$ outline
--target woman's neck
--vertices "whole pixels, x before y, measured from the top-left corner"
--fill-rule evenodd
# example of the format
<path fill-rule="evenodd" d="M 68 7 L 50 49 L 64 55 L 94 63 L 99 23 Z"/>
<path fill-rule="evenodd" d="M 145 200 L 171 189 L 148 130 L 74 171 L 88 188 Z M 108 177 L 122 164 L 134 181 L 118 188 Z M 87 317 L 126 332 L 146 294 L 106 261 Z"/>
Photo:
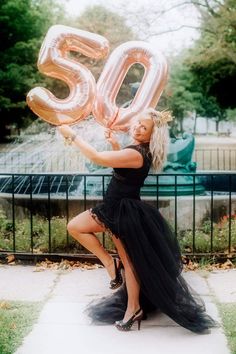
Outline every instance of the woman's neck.
<path fill-rule="evenodd" d="M 141 141 L 133 140 L 133 145 L 138 145 L 145 144 L 149 144 L 149 141 Z"/>

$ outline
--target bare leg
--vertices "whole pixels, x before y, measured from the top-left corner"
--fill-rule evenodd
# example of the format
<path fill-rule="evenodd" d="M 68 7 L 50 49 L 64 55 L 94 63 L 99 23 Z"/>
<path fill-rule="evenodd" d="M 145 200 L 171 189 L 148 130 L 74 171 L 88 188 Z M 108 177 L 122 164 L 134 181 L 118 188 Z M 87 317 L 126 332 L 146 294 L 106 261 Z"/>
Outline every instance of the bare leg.
<path fill-rule="evenodd" d="M 125 322 L 140 308 L 139 297 L 140 291 L 140 287 L 138 279 L 133 268 L 133 266 L 128 256 L 120 239 L 117 239 L 114 235 L 112 238 L 115 245 L 118 251 L 120 257 L 124 266 L 127 291 L 128 295 L 128 300 L 126 312 L 123 320 Z"/>
<path fill-rule="evenodd" d="M 74 238 L 82 245 L 91 252 L 99 258 L 102 263 L 106 268 L 111 278 L 115 278 L 115 272 L 113 259 L 111 255 L 106 251 L 94 233 L 97 232 L 101 232 L 105 231 L 102 226 L 99 225 L 90 215 L 89 211 L 85 211 L 72 219 L 68 224 L 67 227 L 69 234 Z"/>

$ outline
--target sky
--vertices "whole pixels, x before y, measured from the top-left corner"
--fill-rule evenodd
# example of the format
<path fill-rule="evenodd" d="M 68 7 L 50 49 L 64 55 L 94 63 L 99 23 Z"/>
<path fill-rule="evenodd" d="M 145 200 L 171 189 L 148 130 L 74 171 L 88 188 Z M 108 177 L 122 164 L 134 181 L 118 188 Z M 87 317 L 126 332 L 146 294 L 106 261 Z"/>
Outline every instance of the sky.
<path fill-rule="evenodd" d="M 164 54 L 171 55 L 176 55 L 184 48 L 191 46 L 198 37 L 198 33 L 197 30 L 191 27 L 199 26 L 198 14 L 193 5 L 186 5 L 178 7 L 176 5 L 183 2 L 186 4 L 186 1 L 180 0 L 129 0 L 127 3 L 127 0 L 57 0 L 59 3 L 64 4 L 67 11 L 70 15 L 78 16 L 82 14 L 86 7 L 96 5 L 102 5 L 113 11 L 122 15 L 126 18 L 128 24 L 132 26 L 141 37 L 140 39 L 148 41 L 158 47 Z M 155 19 L 155 24 L 145 31 L 143 29 L 142 31 L 144 18 L 150 18 Z M 158 17 L 152 13 L 155 11 L 161 12 L 159 11 L 172 8 L 172 9 Z M 150 33 L 159 33 L 171 30 L 169 33 L 150 36 Z M 136 30 L 138 24 L 142 24 L 141 29 Z M 173 31 L 173 29 L 181 28 L 179 31 Z M 190 27 L 182 27 L 186 25 Z"/>

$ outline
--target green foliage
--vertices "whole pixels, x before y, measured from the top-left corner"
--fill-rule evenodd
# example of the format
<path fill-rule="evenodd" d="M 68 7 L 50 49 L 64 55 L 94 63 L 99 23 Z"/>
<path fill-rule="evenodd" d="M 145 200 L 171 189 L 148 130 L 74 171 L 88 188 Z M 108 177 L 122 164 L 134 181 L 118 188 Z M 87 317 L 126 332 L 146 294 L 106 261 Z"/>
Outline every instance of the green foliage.
<path fill-rule="evenodd" d="M 34 253 L 45 253 L 49 252 L 49 225 L 48 220 L 39 216 L 33 216 L 32 245 L 31 242 L 31 236 L 30 219 L 17 219 L 15 223 L 15 230 L 13 230 L 13 221 L 8 219 L 2 210 L 0 213 L 0 248 L 9 251 L 13 251 L 13 232 L 15 232 L 15 246 L 17 251 L 32 252 L 32 248 Z M 67 239 L 66 226 L 66 222 L 65 218 L 61 218 L 53 217 L 50 222 L 51 232 L 51 252 L 61 252 L 68 251 L 75 252 L 79 249 L 79 244 L 71 239 Z"/>
<path fill-rule="evenodd" d="M 0 110 L 1 114 L 0 127 L 0 141 L 6 135 L 8 126 L 15 123 L 18 128 L 29 122 L 28 116 L 32 119 L 33 115 L 27 107 L 25 99 L 28 91 L 37 84 L 43 83 L 43 79 L 40 75 L 36 66 L 38 54 L 42 40 L 49 27 L 60 18 L 62 18 L 62 10 L 55 1 L 49 2 L 45 0 L 2 0 L 0 6 L 0 19 L 1 25 L 0 34 L 1 38 L 0 49 L 1 53 L 0 60 Z"/>
<path fill-rule="evenodd" d="M 9 302 L 10 301 L 5 302 L 0 302 L 0 329 L 1 327 L 0 336 L 0 354 L 13 354 L 16 350 L 21 344 L 25 336 L 29 333 L 31 329 L 33 324 L 37 319 L 39 315 L 41 308 L 41 304 L 36 302 L 32 303 L 18 302 L 13 301 Z"/>
<path fill-rule="evenodd" d="M 227 115 L 227 119 L 231 121 L 236 121 L 236 108 L 234 109 L 227 109 L 226 112 Z"/>
<path fill-rule="evenodd" d="M 224 331 L 227 337 L 228 342 L 231 352 L 231 354 L 236 354 L 236 305 L 235 303 L 229 304 L 231 303 L 225 304 L 227 303 L 223 304 L 219 304 L 218 306 L 223 323 Z"/>
<path fill-rule="evenodd" d="M 215 119 L 217 132 L 220 121 L 233 118 L 232 114 L 225 109 L 233 109 L 236 104 L 235 96 L 236 86 L 236 31 L 235 27 L 236 15 L 236 5 L 235 1 L 226 0 L 221 3 L 214 0 L 210 3 L 204 0 L 199 6 L 202 17 L 202 24 L 201 35 L 199 39 L 189 51 L 175 60 L 178 64 L 173 65 L 168 86 L 166 91 L 167 105 L 173 112 L 180 124 L 182 130 L 182 121 L 189 111 L 195 112 L 195 119 L 199 116 Z"/>
<path fill-rule="evenodd" d="M 46 253 L 50 252 L 49 245 L 51 241 L 51 252 L 56 252 L 60 253 L 67 252 L 73 253 L 86 252 L 79 243 L 67 234 L 66 226 L 67 222 L 66 218 L 52 217 L 50 221 L 51 239 L 49 239 L 49 223 L 47 219 L 38 215 L 34 215 L 32 221 L 32 241 L 31 238 L 31 232 L 30 217 L 21 219 L 15 219 L 15 228 L 14 230 L 12 220 L 8 219 L 4 211 L 0 209 L 0 250 L 9 251 L 13 251 L 13 233 L 15 233 L 15 247 L 17 252 L 23 252 Z M 110 237 L 105 237 L 104 239 L 103 233 L 96 235 L 108 250 L 114 250 L 114 245 Z"/>
<path fill-rule="evenodd" d="M 229 222 L 228 218 L 224 218 L 218 223 L 213 223 L 213 246 L 212 251 L 217 253 L 218 252 L 224 253 L 224 252 L 228 253 L 229 237 Z M 211 251 L 211 223 L 209 219 L 203 223 L 202 227 L 197 229 L 195 233 L 195 252 L 200 253 L 207 253 Z M 186 253 L 190 252 L 191 254 L 193 251 L 193 230 L 187 230 L 179 232 L 179 241 L 182 251 Z M 236 219 L 232 218 L 231 223 L 231 251 L 236 251 Z"/>
<path fill-rule="evenodd" d="M 32 243 L 31 242 L 30 218 L 16 220 L 14 231 L 13 228 L 12 220 L 8 219 L 3 211 L 0 211 L 0 249 L 7 251 L 13 251 L 13 230 L 15 233 L 15 241 L 16 251 L 30 252 L 33 250 L 34 253 L 49 253 L 49 224 L 47 219 L 37 215 L 33 216 Z M 85 251 L 79 243 L 69 236 L 67 236 L 66 227 L 66 218 L 53 217 L 50 221 L 51 235 L 51 252 L 63 253 L 64 252 L 77 253 Z M 225 217 L 218 223 L 213 223 L 213 252 L 228 252 L 229 224 L 229 219 Z M 195 236 L 195 252 L 201 253 L 210 252 L 211 244 L 211 222 L 208 220 L 203 223 L 201 228 L 196 229 Z M 183 253 L 193 252 L 193 230 L 178 231 L 179 244 Z M 114 245 L 111 238 L 101 233 L 97 235 L 102 244 L 110 251 L 114 251 Z M 232 217 L 231 224 L 231 241 L 232 251 L 236 249 L 236 218 Z"/>
<path fill-rule="evenodd" d="M 236 91 L 236 29 L 235 25 L 236 19 L 236 2 L 232 0 L 225 0 L 221 2 L 213 0 L 211 8 L 208 2 L 205 11 L 202 10 L 202 29 L 200 38 L 196 43 L 194 47 L 191 51 L 188 59 L 186 63 L 190 68 L 192 72 L 196 75 L 196 79 L 201 87 L 203 92 L 206 97 L 215 97 L 215 102 L 219 108 L 219 120 L 224 119 L 220 111 L 230 108 L 235 108 L 236 104 L 234 91 Z"/>
<path fill-rule="evenodd" d="M 202 109 L 201 103 L 203 99 L 202 94 L 195 82 L 194 76 L 188 67 L 180 62 L 172 66 L 170 75 L 170 79 L 167 87 L 165 92 L 166 102 L 167 107 L 172 111 L 174 116 L 180 124 L 180 129 L 182 133 L 183 130 L 182 124 L 184 118 L 189 112 L 196 111 L 200 112 Z"/>

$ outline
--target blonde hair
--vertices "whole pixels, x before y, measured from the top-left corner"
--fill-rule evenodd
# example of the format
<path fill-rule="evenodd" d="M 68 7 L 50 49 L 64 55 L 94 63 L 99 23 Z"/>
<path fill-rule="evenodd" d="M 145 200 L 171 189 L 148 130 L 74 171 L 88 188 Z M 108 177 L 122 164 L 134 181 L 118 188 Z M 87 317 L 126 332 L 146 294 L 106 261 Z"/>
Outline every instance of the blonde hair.
<path fill-rule="evenodd" d="M 150 140 L 149 146 L 150 152 L 152 156 L 152 169 L 156 172 L 161 169 L 166 158 L 168 149 L 169 140 L 168 125 L 167 123 L 173 120 L 172 115 L 170 111 L 157 111 L 152 108 L 148 108 L 141 112 L 142 117 L 148 118 L 152 119 L 154 124 Z"/>

